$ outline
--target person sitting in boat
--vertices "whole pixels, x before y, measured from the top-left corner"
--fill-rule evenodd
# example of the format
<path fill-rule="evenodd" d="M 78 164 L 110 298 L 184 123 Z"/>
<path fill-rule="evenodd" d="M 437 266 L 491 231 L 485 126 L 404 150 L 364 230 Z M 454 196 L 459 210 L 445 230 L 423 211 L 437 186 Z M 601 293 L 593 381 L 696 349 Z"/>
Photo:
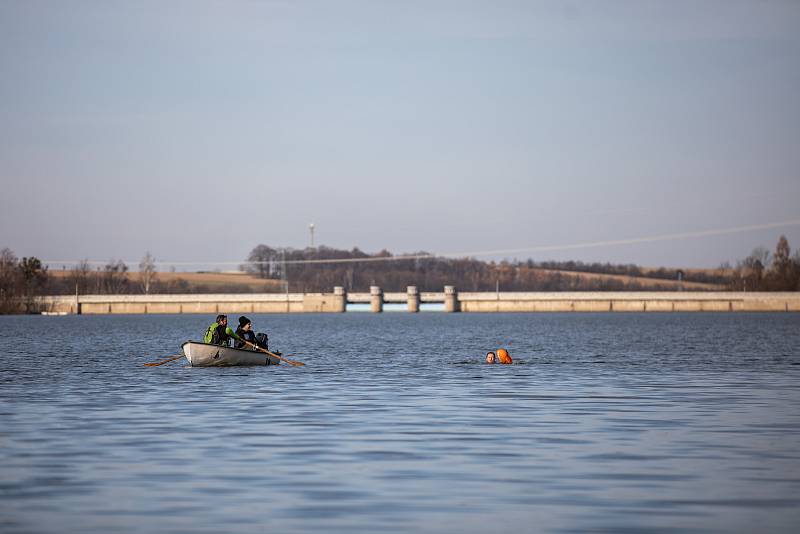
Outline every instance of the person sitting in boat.
<path fill-rule="evenodd" d="M 215 322 L 210 326 L 208 328 L 204 336 L 204 343 L 225 346 L 229 346 L 230 340 L 233 339 L 237 341 L 241 341 L 241 339 L 231 328 L 227 326 L 227 315 L 221 314 L 216 317 Z"/>
<path fill-rule="evenodd" d="M 252 343 L 265 350 L 269 351 L 268 344 L 268 335 L 264 333 L 254 333 L 251 320 L 245 316 L 241 316 L 239 319 L 239 325 L 235 333 L 244 341 L 237 341 L 234 346 L 236 348 L 245 348 L 246 346 L 245 341 Z M 278 355 L 282 355 L 282 353 L 277 351 L 272 351 Z"/>

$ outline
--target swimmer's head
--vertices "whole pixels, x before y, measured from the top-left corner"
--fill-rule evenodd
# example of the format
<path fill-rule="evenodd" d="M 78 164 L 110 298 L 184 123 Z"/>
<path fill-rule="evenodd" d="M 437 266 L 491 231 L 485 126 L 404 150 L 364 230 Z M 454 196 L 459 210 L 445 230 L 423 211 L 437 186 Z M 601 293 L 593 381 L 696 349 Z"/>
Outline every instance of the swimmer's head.
<path fill-rule="evenodd" d="M 496 357 L 494 352 L 491 351 L 486 354 L 486 358 L 485 360 L 487 364 L 494 364 L 496 361 Z"/>

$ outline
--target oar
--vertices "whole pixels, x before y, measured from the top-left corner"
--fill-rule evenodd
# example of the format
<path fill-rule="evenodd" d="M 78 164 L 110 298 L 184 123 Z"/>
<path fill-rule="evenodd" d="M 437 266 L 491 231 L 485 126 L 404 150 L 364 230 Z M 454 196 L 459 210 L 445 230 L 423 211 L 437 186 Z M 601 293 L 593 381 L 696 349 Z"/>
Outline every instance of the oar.
<path fill-rule="evenodd" d="M 271 352 L 264 349 L 263 348 L 248 341 L 243 342 L 259 351 L 262 352 L 286 362 L 294 366 L 304 366 L 304 363 L 295 361 L 289 360 Z"/>
<path fill-rule="evenodd" d="M 145 363 L 144 366 L 159 366 L 184 357 L 184 355 L 182 354 L 177 356 L 158 362 Z"/>

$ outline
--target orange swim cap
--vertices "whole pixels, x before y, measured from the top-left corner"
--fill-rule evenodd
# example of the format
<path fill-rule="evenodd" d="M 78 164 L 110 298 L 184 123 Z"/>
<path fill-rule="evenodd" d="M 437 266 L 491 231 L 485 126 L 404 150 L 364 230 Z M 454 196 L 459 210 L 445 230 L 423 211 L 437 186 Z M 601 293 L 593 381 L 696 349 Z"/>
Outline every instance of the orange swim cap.
<path fill-rule="evenodd" d="M 501 348 L 496 351 L 497 356 L 501 364 L 512 364 L 512 359 L 507 350 L 503 348 Z"/>

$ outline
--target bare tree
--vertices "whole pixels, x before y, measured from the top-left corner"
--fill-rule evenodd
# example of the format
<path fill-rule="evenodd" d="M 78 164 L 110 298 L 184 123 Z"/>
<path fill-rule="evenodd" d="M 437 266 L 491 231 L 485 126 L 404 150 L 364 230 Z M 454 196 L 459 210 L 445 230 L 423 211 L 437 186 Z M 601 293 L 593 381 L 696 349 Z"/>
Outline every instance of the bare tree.
<path fill-rule="evenodd" d="M 764 274 L 770 259 L 770 254 L 768 250 L 763 247 L 756 247 L 748 257 L 737 263 L 736 274 L 736 286 L 746 291 L 757 291 L 762 290 Z"/>
<path fill-rule="evenodd" d="M 0 252 L 0 288 L 9 291 L 15 286 L 16 282 L 18 259 L 12 251 L 7 248 L 3 248 Z"/>
<path fill-rule="evenodd" d="M 89 261 L 85 259 L 76 264 L 75 266 L 70 272 L 68 279 L 71 287 L 74 287 L 77 292 L 86 294 L 89 291 L 93 274 Z"/>
<path fill-rule="evenodd" d="M 155 263 L 155 259 L 148 251 L 139 264 L 139 277 L 141 286 L 145 294 L 149 294 L 152 286 L 156 279 Z"/>
<path fill-rule="evenodd" d="M 25 256 L 19 264 L 19 268 L 26 284 L 26 289 L 31 289 L 37 286 L 41 286 L 46 282 L 48 269 L 42 263 L 38 258 L 34 257 L 26 258 Z"/>
<path fill-rule="evenodd" d="M 792 285 L 789 289 L 791 290 L 800 291 L 800 251 L 796 250 L 794 255 L 792 256 L 791 267 Z"/>
<path fill-rule="evenodd" d="M 127 276 L 128 266 L 121 260 L 116 260 L 112 259 L 105 267 L 102 273 L 103 289 L 108 294 L 119 294 L 124 293 L 128 286 L 128 280 Z"/>
<path fill-rule="evenodd" d="M 18 287 L 19 272 L 18 267 L 18 260 L 14 253 L 8 248 L 3 248 L 0 252 L 0 313 L 10 313 L 16 310 L 17 306 L 15 299 Z"/>
<path fill-rule="evenodd" d="M 776 250 L 773 257 L 773 262 L 780 264 L 787 264 L 790 260 L 790 247 L 787 238 L 783 235 L 781 235 L 776 246 Z"/>
<path fill-rule="evenodd" d="M 753 263 L 757 262 L 761 265 L 762 269 L 768 268 L 771 262 L 771 256 L 769 250 L 762 246 L 760 246 L 752 250 L 750 256 L 745 260 Z"/>
<path fill-rule="evenodd" d="M 788 241 L 784 235 L 780 235 L 773 258 L 771 269 L 771 273 L 774 279 L 775 283 L 777 289 L 791 289 L 792 282 L 791 269 L 791 262 L 790 249 Z"/>
<path fill-rule="evenodd" d="M 276 269 L 277 251 L 261 243 L 252 249 L 247 259 L 249 263 L 245 266 L 246 271 L 261 278 L 269 278 L 275 273 Z"/>
<path fill-rule="evenodd" d="M 24 300 L 25 308 L 28 313 L 39 311 L 38 306 L 35 302 L 36 297 L 40 294 L 42 289 L 46 283 L 48 278 L 48 270 L 37 257 L 24 257 L 18 266 L 24 286 Z"/>

